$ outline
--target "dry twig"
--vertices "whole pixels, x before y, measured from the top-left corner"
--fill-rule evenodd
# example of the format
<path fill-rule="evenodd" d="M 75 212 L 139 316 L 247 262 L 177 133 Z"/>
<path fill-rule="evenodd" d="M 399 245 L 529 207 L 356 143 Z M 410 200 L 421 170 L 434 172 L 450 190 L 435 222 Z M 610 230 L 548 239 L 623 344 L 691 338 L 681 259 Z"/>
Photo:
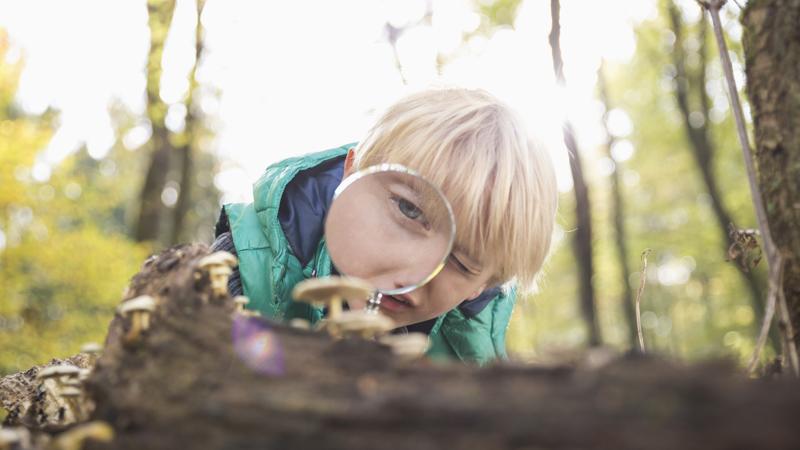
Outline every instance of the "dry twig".
<path fill-rule="evenodd" d="M 782 282 L 784 260 L 782 256 L 778 254 L 779 263 L 780 267 L 775 272 L 777 276 L 770 276 L 769 285 L 769 295 L 757 345 L 746 369 L 743 374 L 745 378 L 749 377 L 758 360 L 761 351 L 765 343 L 775 310 L 777 295 L 779 289 L 775 286 L 780 286 Z"/>
<path fill-rule="evenodd" d="M 646 353 L 643 335 L 641 322 L 640 301 L 646 280 L 647 258 L 651 251 L 648 247 L 642 254 L 643 265 L 641 273 L 641 278 L 636 300 L 636 316 L 640 348 L 642 354 Z"/>
<path fill-rule="evenodd" d="M 699 4 L 709 11 L 714 27 L 714 31 L 727 84 L 732 108 L 745 162 L 752 200 L 754 204 L 758 224 L 763 240 L 764 250 L 767 256 L 770 273 L 770 296 L 775 296 L 778 308 L 778 318 L 784 344 L 784 355 L 793 369 L 795 376 L 800 377 L 800 366 L 795 344 L 793 338 L 793 331 L 781 284 L 772 282 L 782 277 L 780 269 L 782 258 L 773 240 L 768 223 L 766 212 L 758 186 L 752 153 L 747 135 L 742 109 L 732 72 L 732 67 L 724 37 L 719 11 L 728 0 L 712 0 L 704 1 L 698 0 Z"/>

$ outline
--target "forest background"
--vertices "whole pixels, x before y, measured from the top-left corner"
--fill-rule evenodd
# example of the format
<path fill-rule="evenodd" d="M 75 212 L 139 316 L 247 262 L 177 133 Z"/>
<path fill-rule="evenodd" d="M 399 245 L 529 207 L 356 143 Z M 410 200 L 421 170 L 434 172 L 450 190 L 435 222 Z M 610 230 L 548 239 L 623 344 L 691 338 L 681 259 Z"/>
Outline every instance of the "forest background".
<path fill-rule="evenodd" d="M 515 361 L 549 363 L 571 358 L 590 346 L 603 345 L 622 352 L 636 345 L 634 302 L 644 248 L 652 249 L 640 317 L 649 351 L 687 362 L 727 356 L 744 365 L 754 349 L 766 294 L 766 263 L 743 271 L 741 262 L 723 260 L 729 247 L 728 224 L 757 227 L 712 28 L 697 2 L 664 0 L 572 1 L 561 4 L 560 50 L 563 54 L 565 84 L 559 84 L 552 63 L 550 2 L 539 0 L 407 0 L 315 2 L 302 11 L 290 2 L 230 2 L 194 0 L 139 0 L 124 2 L 0 2 L 0 86 L 0 377 L 77 352 L 83 341 L 102 341 L 125 285 L 149 254 L 179 242 L 212 243 L 214 223 L 221 203 L 253 199 L 249 186 L 271 162 L 357 140 L 382 108 L 406 93 L 438 83 L 484 88 L 521 111 L 554 156 L 559 176 L 560 213 L 554 239 L 555 249 L 537 295 L 519 299 L 506 336 L 510 357 Z M 744 89 L 739 8 L 733 1 L 721 10 L 738 88 Z M 575 179 L 562 132 L 562 122 L 571 123 L 583 173 Z M 585 184 L 590 215 L 579 215 L 575 193 Z M 763 363 L 776 355 L 773 335 L 761 356 Z M 577 230 L 588 218 L 591 233 L 587 242 Z"/>

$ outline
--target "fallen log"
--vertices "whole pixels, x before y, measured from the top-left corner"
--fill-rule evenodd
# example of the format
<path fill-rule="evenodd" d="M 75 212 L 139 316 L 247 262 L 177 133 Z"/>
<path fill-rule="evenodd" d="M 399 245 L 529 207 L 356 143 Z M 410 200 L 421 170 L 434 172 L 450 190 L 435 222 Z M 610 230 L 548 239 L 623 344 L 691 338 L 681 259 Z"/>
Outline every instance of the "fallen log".
<path fill-rule="evenodd" d="M 215 296 L 207 273 L 197 268 L 198 261 L 212 251 L 201 244 L 176 246 L 145 262 L 122 301 L 149 294 L 158 303 L 147 328 L 130 340 L 131 318 L 118 313 L 111 322 L 105 348 L 84 388 L 96 406 L 90 420 L 108 422 L 116 431 L 114 442 L 86 444 L 91 449 L 256 448 L 428 449 L 447 448 L 484 449 L 561 448 L 635 449 L 800 448 L 800 437 L 794 426 L 800 414 L 800 392 L 796 383 L 783 379 L 767 382 L 740 380 L 731 364 L 716 363 L 687 367 L 659 359 L 633 356 L 590 367 L 545 367 L 500 365 L 481 370 L 461 365 L 442 365 L 423 360 L 414 362 L 394 357 L 388 347 L 367 339 L 333 339 L 326 333 L 297 329 L 263 318 L 238 314 L 229 295 Z"/>

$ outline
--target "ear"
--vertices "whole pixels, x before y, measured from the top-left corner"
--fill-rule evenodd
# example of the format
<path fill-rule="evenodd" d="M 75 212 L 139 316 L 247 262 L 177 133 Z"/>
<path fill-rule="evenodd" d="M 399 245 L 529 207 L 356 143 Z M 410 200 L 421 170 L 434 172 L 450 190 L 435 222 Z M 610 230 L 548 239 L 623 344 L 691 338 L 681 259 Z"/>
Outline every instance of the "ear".
<path fill-rule="evenodd" d="M 484 291 L 486 287 L 486 283 L 484 283 L 465 300 L 468 301 L 472 300 L 476 298 Z"/>
<path fill-rule="evenodd" d="M 354 164 L 355 155 L 354 150 L 355 147 L 351 147 L 348 152 L 345 160 L 344 167 L 344 172 L 342 181 L 350 175 L 356 170 Z"/>

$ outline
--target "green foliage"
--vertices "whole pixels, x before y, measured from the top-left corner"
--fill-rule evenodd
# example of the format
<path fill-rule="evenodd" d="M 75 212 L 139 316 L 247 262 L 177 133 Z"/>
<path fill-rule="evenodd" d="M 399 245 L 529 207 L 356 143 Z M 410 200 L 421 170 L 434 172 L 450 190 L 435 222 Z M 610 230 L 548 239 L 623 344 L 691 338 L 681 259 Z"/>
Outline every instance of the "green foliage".
<path fill-rule="evenodd" d="M 148 253 L 148 248 L 135 244 L 126 234 L 126 203 L 134 193 L 131 189 L 138 165 L 135 155 L 116 146 L 103 162 L 94 161 L 83 151 L 62 161 L 46 182 L 36 182 L 31 173 L 37 152 L 46 147 L 53 133 L 54 123 L 52 112 L 40 117 L 27 117 L 18 113 L 12 102 L 21 66 L 7 64 L 4 57 L 9 44 L 0 34 L 0 178 L 0 376 L 26 369 L 32 365 L 45 363 L 54 357 L 65 357 L 77 352 L 82 343 L 88 341 L 104 342 L 107 326 L 121 297 L 123 288 Z"/>
<path fill-rule="evenodd" d="M 490 34 L 492 30 L 498 27 L 505 26 L 513 27 L 520 7 L 523 1 L 519 0 L 474 0 L 476 9 L 481 15 L 481 26 L 478 31 L 484 34 Z"/>
<path fill-rule="evenodd" d="M 621 305 L 624 281 L 638 289 L 641 266 L 640 256 L 646 247 L 652 249 L 642 303 L 645 344 L 650 352 L 665 354 L 686 361 L 727 355 L 742 363 L 752 354 L 760 321 L 751 305 L 749 290 L 735 264 L 722 261 L 727 247 L 691 150 L 676 99 L 669 19 L 663 1 L 657 18 L 643 23 L 636 31 L 637 49 L 630 63 L 612 66 L 606 71 L 610 103 L 626 113 L 633 123 L 633 132 L 625 137 L 636 150 L 632 158 L 615 163 L 623 178 L 622 193 L 628 249 L 627 261 L 632 273 L 622 274 L 615 258 L 613 217 L 610 208 L 612 179 L 593 170 L 605 156 L 605 151 L 582 148 L 592 203 L 596 275 L 592 281 L 596 291 L 598 315 L 604 343 L 620 350 L 629 349 L 629 334 Z M 567 232 L 556 255 L 551 259 L 541 294 L 519 301 L 508 332 L 508 349 L 523 359 L 538 361 L 553 360 L 553 354 L 568 355 L 585 347 L 586 330 L 579 313 L 575 265 Z M 733 221 L 741 227 L 756 226 L 737 135 L 725 95 L 725 84 L 710 26 L 706 37 L 707 67 L 704 89 L 718 108 L 709 120 L 711 141 L 715 147 L 713 171 Z M 574 229 L 574 201 L 570 192 L 561 196 L 559 225 L 566 230 Z M 699 39 L 700 24 L 684 20 L 684 39 Z M 700 98 L 689 98 L 691 109 L 699 108 Z M 733 41 L 730 48 L 741 57 L 741 46 Z M 754 270 L 762 277 L 767 273 L 763 264 Z M 774 357 L 774 353 L 764 352 L 761 360 Z"/>

